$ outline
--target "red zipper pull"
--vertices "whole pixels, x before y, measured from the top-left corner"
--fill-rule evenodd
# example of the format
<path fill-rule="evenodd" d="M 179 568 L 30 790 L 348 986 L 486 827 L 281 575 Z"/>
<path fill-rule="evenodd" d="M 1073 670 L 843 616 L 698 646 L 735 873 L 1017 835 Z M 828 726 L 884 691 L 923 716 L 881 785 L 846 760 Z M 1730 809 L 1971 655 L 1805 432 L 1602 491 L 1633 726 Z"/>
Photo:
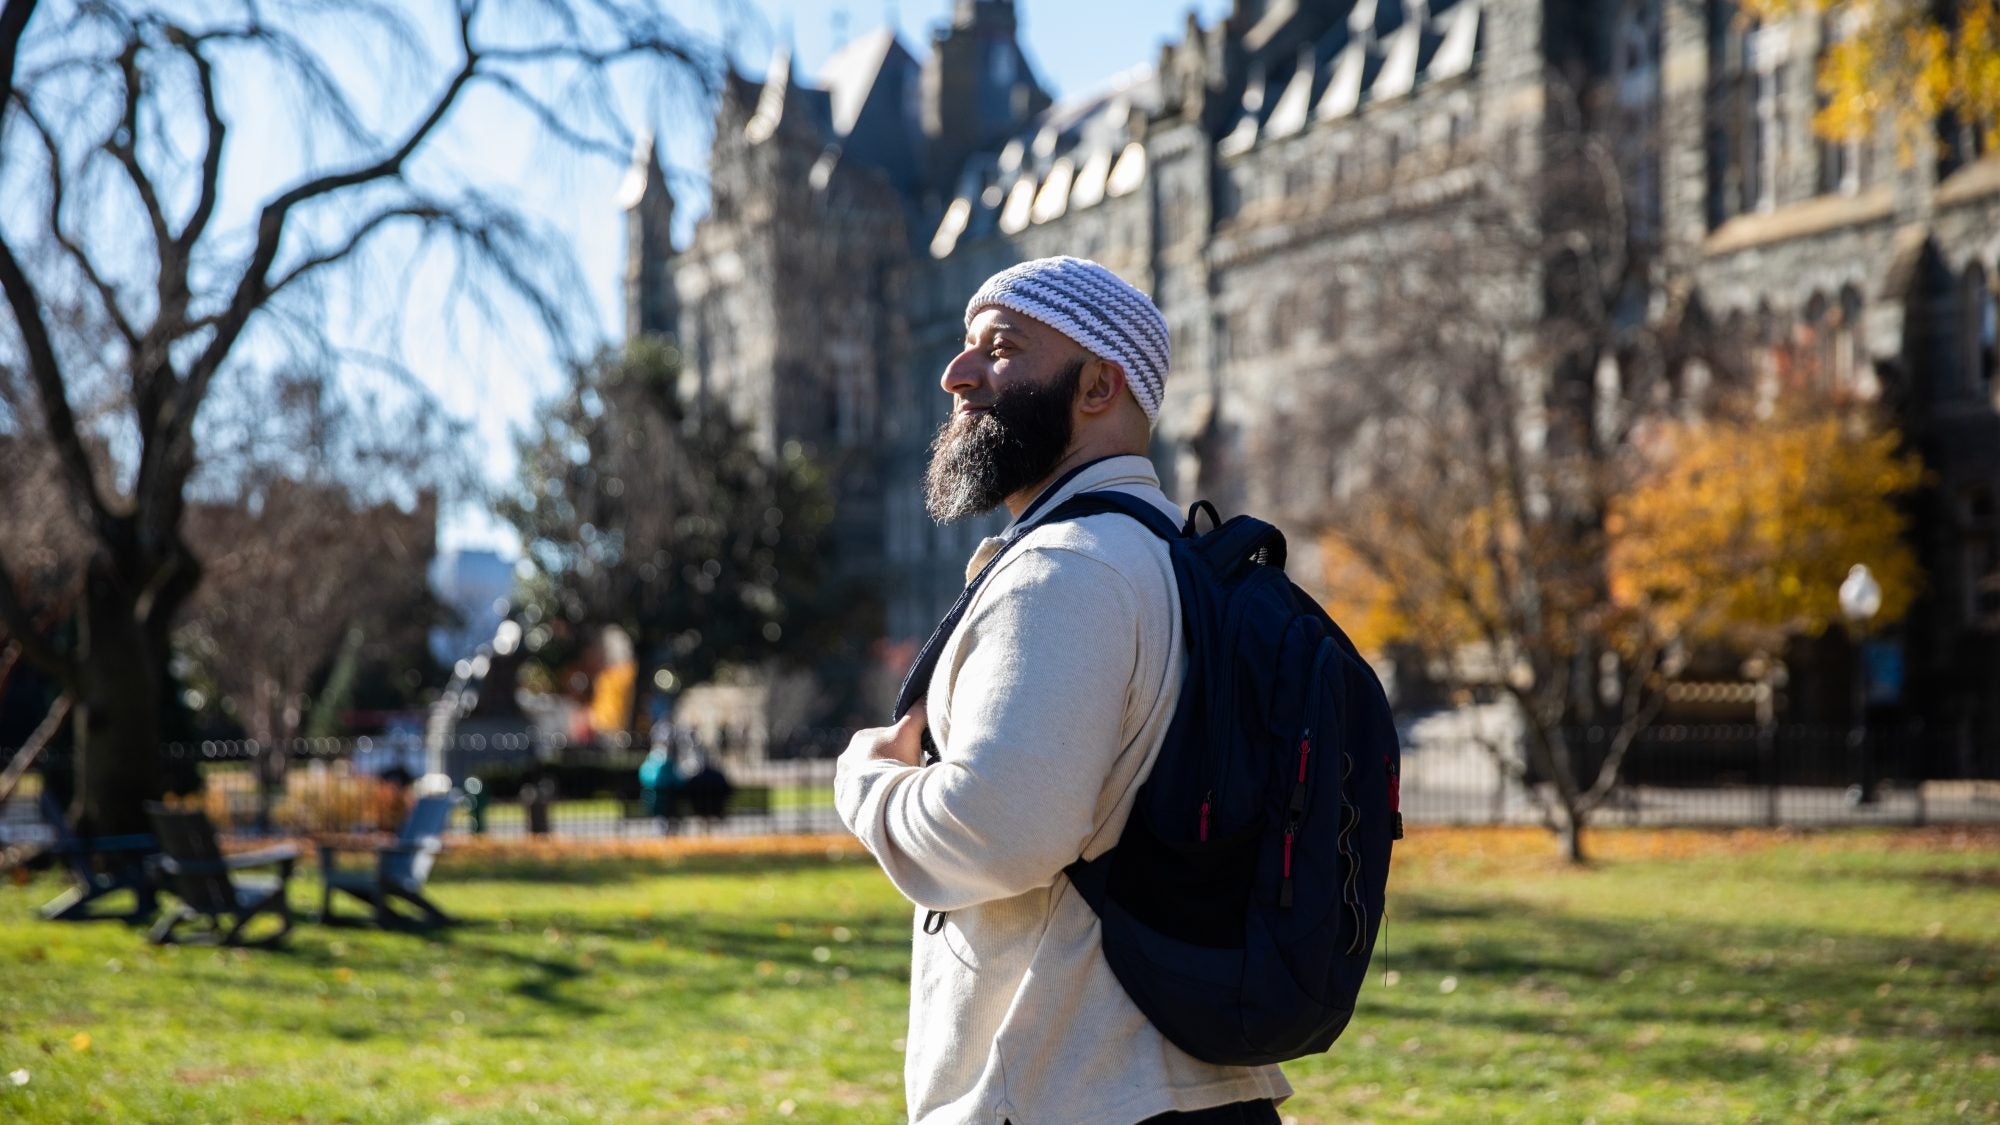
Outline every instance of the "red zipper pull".
<path fill-rule="evenodd" d="M 1212 791 L 1205 795 L 1200 808 L 1198 831 L 1198 837 L 1200 841 L 1204 842 L 1208 839 L 1212 797 Z"/>
<path fill-rule="evenodd" d="M 1307 771 L 1308 758 L 1310 751 L 1310 731 L 1303 733 L 1299 745 L 1299 758 L 1298 781 L 1301 785 L 1305 782 Z"/>
<path fill-rule="evenodd" d="M 1283 837 L 1282 878 L 1278 905 L 1282 908 L 1288 908 L 1292 905 L 1293 895 L 1292 868 L 1293 847 L 1298 823 L 1294 821 L 1288 825 Z"/>

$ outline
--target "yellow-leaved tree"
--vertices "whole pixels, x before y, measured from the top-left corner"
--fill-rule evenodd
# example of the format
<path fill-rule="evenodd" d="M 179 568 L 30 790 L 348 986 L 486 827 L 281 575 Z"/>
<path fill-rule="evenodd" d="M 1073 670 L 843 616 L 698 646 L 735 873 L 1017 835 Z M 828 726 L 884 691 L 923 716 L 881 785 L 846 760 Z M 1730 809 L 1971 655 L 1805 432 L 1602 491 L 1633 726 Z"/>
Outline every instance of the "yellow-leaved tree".
<path fill-rule="evenodd" d="M 1816 131 L 1831 139 L 1859 139 L 1884 122 L 1896 129 L 1906 156 L 1913 151 L 1911 140 L 1928 135 L 1947 114 L 1982 138 L 1984 152 L 2000 151 L 2000 0 L 1741 0 L 1741 14 L 1746 18 L 1776 21 L 1815 11 L 1836 22 L 1817 79 L 1825 103 L 1815 122 Z"/>
<path fill-rule="evenodd" d="M 1711 642 L 1772 651 L 1789 635 L 1816 635 L 1839 619 L 1838 587 L 1854 563 L 1868 564 L 1884 590 L 1879 623 L 1904 615 L 1922 583 L 1898 502 L 1925 478 L 1922 463 L 1901 449 L 1901 436 L 1849 404 L 1791 402 L 1769 416 L 1720 400 L 1702 422 L 1657 418 L 1633 431 L 1623 449 L 1548 462 L 1549 474 L 1589 486 L 1602 520 L 1594 525 L 1544 505 L 1518 503 L 1466 432 L 1434 435 L 1438 475 L 1401 474 L 1354 500 L 1321 541 L 1328 608 L 1366 652 L 1401 646 L 1453 686 L 1485 685 L 1516 701 L 1525 724 L 1522 759 L 1490 747 L 1498 761 L 1538 800 L 1572 860 L 1582 860 L 1584 826 L 1615 790 L 1626 753 L 1658 712 L 1681 651 Z M 1572 673 L 1579 656 L 1615 656 L 1620 682 L 1605 757 L 1584 777 L 1571 744 Z"/>
<path fill-rule="evenodd" d="M 1794 402 L 1772 416 L 1669 423 L 1648 436 L 1637 486 L 1614 499 L 1607 519 L 1610 592 L 1615 603 L 1651 617 L 1660 634 L 1693 641 L 1722 640 L 1774 648 L 1786 635 L 1818 635 L 1840 619 L 1837 589 L 1853 564 L 1868 564 L 1884 593 L 1878 622 L 1894 622 L 1906 612 L 1920 585 L 1918 562 L 1905 537 L 1908 521 L 1897 502 L 1922 482 L 1925 469 L 1915 456 L 1902 451 L 1899 432 L 1843 408 Z"/>

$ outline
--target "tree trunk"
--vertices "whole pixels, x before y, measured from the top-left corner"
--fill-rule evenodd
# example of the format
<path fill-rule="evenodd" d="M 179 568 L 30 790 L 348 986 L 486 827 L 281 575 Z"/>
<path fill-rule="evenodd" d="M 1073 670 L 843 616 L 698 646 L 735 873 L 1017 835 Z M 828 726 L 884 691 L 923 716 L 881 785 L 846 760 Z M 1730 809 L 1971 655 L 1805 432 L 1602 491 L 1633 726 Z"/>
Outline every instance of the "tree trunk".
<path fill-rule="evenodd" d="M 111 835 L 150 831 L 143 803 L 162 797 L 165 779 L 161 759 L 161 720 L 165 705 L 166 671 L 163 638 L 148 636 L 150 631 L 139 619 L 138 590 L 115 574 L 110 561 L 99 554 L 89 563 L 80 620 L 78 661 L 82 680 L 74 716 L 76 795 L 71 817 L 81 833 Z"/>
<path fill-rule="evenodd" d="M 1536 767 L 1547 779 L 1555 794 L 1549 813 L 1564 857 L 1572 864 L 1583 865 L 1589 861 L 1582 841 L 1590 814 L 1584 803 L 1584 795 L 1574 774 L 1574 764 L 1565 733 L 1559 726 L 1549 726 L 1532 721 L 1528 724 L 1527 745 Z"/>
<path fill-rule="evenodd" d="M 1558 841 L 1564 857 L 1569 863 L 1579 866 L 1586 865 L 1590 862 L 1584 846 L 1585 816 L 1565 803 L 1559 810 L 1557 824 Z"/>

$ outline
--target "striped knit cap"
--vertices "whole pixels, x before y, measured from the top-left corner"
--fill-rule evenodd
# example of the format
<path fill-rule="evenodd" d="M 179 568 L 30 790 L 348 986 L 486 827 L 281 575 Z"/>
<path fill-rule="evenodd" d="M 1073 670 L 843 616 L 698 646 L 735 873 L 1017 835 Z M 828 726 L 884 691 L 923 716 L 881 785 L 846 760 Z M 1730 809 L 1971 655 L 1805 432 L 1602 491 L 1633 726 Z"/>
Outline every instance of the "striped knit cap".
<path fill-rule="evenodd" d="M 968 304 L 965 317 L 968 329 L 978 310 L 992 306 L 1006 307 L 1054 328 L 1101 359 L 1114 361 L 1126 372 L 1127 384 L 1150 421 L 1156 421 L 1163 399 L 1170 360 L 1169 333 L 1162 314 L 1148 296 L 1097 262 L 1066 256 L 1030 260 L 994 275 L 984 283 Z"/>

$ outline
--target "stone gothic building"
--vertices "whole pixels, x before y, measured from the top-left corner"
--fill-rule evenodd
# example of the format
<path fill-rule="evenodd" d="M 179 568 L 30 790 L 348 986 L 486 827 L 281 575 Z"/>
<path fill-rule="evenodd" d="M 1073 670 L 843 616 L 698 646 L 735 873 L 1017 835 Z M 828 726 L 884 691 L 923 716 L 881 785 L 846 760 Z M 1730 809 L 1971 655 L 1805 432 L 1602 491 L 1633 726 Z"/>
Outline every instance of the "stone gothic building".
<path fill-rule="evenodd" d="M 1098 91 L 1056 103 L 1020 50 L 1025 34 L 1011 0 L 957 0 L 920 55 L 887 30 L 851 42 L 810 80 L 781 53 L 760 80 L 730 74 L 715 124 L 711 210 L 680 249 L 668 237 L 674 204 L 648 152 L 629 186 L 629 332 L 672 334 L 687 354 L 687 391 L 732 403 L 772 450 L 799 441 L 835 466 L 845 566 L 879 592 L 885 638 L 920 641 L 959 590 L 963 560 L 992 525 L 937 528 L 923 514 L 918 485 L 929 439 L 947 409 L 936 378 L 959 345 L 963 301 L 988 274 L 1025 258 L 1063 252 L 1099 259 L 1156 297 L 1173 330 L 1174 366 L 1154 455 L 1170 494 L 1302 520 L 1328 493 L 1270 468 L 1280 426 L 1380 323 L 1384 265 L 1401 235 L 1437 221 L 1469 189 L 1474 153 L 1532 166 L 1567 90 L 1586 89 L 1616 110 L 1595 119 L 1619 155 L 1632 222 L 1657 246 L 1656 292 L 1755 335 L 1765 360 L 1810 352 L 1819 378 L 1890 405 L 1935 475 L 1915 515 L 1930 588 L 1905 629 L 1910 704 L 1945 732 L 1960 764 L 2000 748 L 2000 387 L 1995 294 L 2000 271 L 2000 161 L 1965 131 L 1941 129 L 1934 149 L 1900 160 L 1894 138 L 1834 145 L 1814 136 L 1816 59 L 1845 28 L 1817 17 L 1757 28 L 1724 0 L 1242 0 L 1214 27 L 1190 19 L 1181 38 Z"/>

